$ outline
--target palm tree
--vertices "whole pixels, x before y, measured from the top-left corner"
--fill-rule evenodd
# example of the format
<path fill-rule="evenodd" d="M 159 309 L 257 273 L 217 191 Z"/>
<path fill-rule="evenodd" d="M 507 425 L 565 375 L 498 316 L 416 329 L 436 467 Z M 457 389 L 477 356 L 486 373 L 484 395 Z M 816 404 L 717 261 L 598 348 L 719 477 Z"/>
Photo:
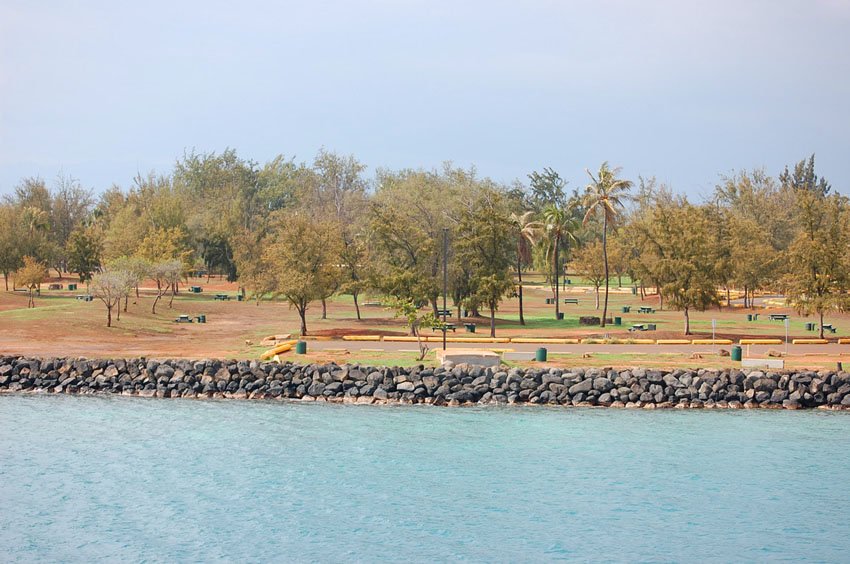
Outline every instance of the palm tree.
<path fill-rule="evenodd" d="M 526 263 L 530 260 L 531 250 L 536 243 L 536 236 L 538 232 L 543 226 L 541 222 L 531 221 L 534 215 L 534 211 L 528 211 L 520 215 L 512 212 L 509 219 L 513 227 L 516 238 L 516 265 L 518 281 L 519 316 L 520 324 L 525 325 L 523 305 L 522 264 Z"/>
<path fill-rule="evenodd" d="M 623 201 L 628 197 L 627 193 L 634 183 L 630 181 L 616 178 L 622 169 L 618 168 L 611 169 L 607 161 L 601 165 L 596 175 L 585 169 L 592 182 L 586 186 L 586 193 L 584 199 L 584 204 L 587 210 L 582 223 L 586 224 L 594 213 L 601 212 L 603 220 L 602 247 L 603 254 L 605 285 L 604 305 L 601 326 L 604 327 L 607 314 L 609 287 L 609 268 L 607 252 L 607 235 L 608 225 L 616 220 L 624 206 Z"/>
<path fill-rule="evenodd" d="M 549 252 L 551 252 L 554 276 L 555 296 L 555 307 L 556 319 L 560 318 L 559 303 L 559 298 L 560 248 L 563 242 L 575 239 L 574 233 L 577 228 L 576 222 L 572 215 L 572 206 L 564 207 L 559 207 L 555 205 L 549 205 L 543 211 L 545 228 L 549 236 Z"/>

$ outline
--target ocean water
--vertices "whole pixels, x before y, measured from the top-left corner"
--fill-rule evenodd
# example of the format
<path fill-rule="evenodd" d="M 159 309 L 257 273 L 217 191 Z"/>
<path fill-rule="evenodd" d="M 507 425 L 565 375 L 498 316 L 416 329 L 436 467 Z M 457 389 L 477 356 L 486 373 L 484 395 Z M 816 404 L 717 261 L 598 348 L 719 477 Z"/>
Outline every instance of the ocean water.
<path fill-rule="evenodd" d="M 536 562 L 553 560 L 729 562 L 787 560 L 845 562 L 850 560 L 850 413 L 750 411 L 638 411 L 607 409 L 378 407 L 266 402 L 153 400 L 121 397 L 0 396 L 0 562 L 66 561 L 261 562 L 274 561 L 446 561 Z"/>

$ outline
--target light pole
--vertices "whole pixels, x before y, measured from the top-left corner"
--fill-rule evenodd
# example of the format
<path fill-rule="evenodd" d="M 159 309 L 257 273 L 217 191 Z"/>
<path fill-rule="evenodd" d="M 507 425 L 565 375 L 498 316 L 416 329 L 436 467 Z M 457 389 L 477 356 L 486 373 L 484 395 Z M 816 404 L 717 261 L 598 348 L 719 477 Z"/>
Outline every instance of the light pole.
<path fill-rule="evenodd" d="M 442 312 L 443 316 L 442 331 L 443 335 L 442 346 L 444 352 L 446 349 L 447 319 L 447 263 L 448 241 L 448 228 L 443 228 L 443 310 Z"/>

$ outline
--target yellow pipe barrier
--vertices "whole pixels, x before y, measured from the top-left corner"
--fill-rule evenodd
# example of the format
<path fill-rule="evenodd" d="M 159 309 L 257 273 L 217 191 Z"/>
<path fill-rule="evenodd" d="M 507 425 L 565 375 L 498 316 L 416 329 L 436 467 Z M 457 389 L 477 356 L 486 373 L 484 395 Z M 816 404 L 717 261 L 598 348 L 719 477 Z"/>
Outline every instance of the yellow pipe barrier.
<path fill-rule="evenodd" d="M 696 345 L 729 345 L 733 344 L 733 341 L 729 339 L 695 339 L 691 341 L 691 344 Z"/>
<path fill-rule="evenodd" d="M 739 340 L 739 344 L 744 345 L 779 345 L 783 343 L 783 339 L 771 339 L 767 338 L 761 339 L 755 339 L 745 338 Z"/>
<path fill-rule="evenodd" d="M 837 344 L 850 344 L 850 338 L 840 338 L 837 340 Z"/>
<path fill-rule="evenodd" d="M 808 344 L 812 345 L 819 344 L 829 344 L 829 341 L 827 339 L 811 338 L 802 338 L 798 339 L 793 339 L 791 344 Z"/>
<path fill-rule="evenodd" d="M 576 338 L 511 338 L 509 342 L 520 344 L 579 344 L 580 340 Z"/>
<path fill-rule="evenodd" d="M 382 341 L 389 342 L 417 342 L 417 337 L 411 336 L 384 336 Z M 422 337 L 422 340 L 426 340 L 426 337 Z"/>
<path fill-rule="evenodd" d="M 690 345 L 692 340 L 685 339 L 660 339 L 655 341 L 657 345 Z"/>
<path fill-rule="evenodd" d="M 345 335 L 341 337 L 345 341 L 380 341 L 382 336 L 378 335 Z"/>
<path fill-rule="evenodd" d="M 273 348 L 268 350 L 261 354 L 260 359 L 266 361 L 273 358 L 273 357 L 282 353 L 290 351 L 293 347 L 297 341 L 289 341 Z"/>
<path fill-rule="evenodd" d="M 446 343 L 510 343 L 510 338 L 493 338 L 471 337 L 446 337 Z M 442 342 L 442 336 L 428 336 L 426 341 L 430 343 Z"/>

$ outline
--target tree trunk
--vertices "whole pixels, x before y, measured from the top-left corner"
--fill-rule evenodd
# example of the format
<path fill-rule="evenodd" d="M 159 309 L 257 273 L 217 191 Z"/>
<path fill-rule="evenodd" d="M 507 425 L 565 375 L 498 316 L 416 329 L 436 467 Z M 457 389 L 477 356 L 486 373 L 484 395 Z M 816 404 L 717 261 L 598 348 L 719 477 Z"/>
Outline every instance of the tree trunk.
<path fill-rule="evenodd" d="M 173 300 L 175 296 L 175 287 L 176 286 L 172 285 L 172 290 L 169 302 L 169 309 L 171 309 L 172 308 Z"/>
<path fill-rule="evenodd" d="M 621 273 L 618 272 L 617 274 L 618 280 L 618 289 L 621 289 L 622 287 L 622 277 Z"/>
<path fill-rule="evenodd" d="M 112 306 L 107 304 L 107 327 L 111 327 L 112 317 Z"/>
<path fill-rule="evenodd" d="M 159 301 L 163 294 L 159 291 L 158 291 L 155 299 L 152 305 L 152 314 L 156 314 L 156 306 L 158 301 Z"/>
<path fill-rule="evenodd" d="M 523 289 L 522 284 L 521 263 L 521 259 L 518 252 L 517 263 L 518 289 L 519 313 L 519 320 L 521 325 L 525 325 L 524 315 L 523 308 Z"/>
<path fill-rule="evenodd" d="M 462 307 L 460 303 L 459 302 L 456 306 L 457 310 L 457 318 L 459 322 L 462 318 L 461 311 Z"/>
<path fill-rule="evenodd" d="M 321 319 L 325 320 L 326 318 L 327 320 L 327 311 L 326 298 L 322 298 L 321 300 L 322 308 L 322 315 Z"/>
<path fill-rule="evenodd" d="M 306 306 L 296 306 L 300 319 L 300 336 L 306 336 L 307 331 L 306 320 Z"/>
<path fill-rule="evenodd" d="M 819 323 L 820 327 L 819 328 L 820 338 L 823 339 L 824 337 L 824 316 L 823 312 L 819 312 Z"/>
<path fill-rule="evenodd" d="M 8 273 L 4 272 L 5 291 L 9 292 L 8 277 Z"/>
<path fill-rule="evenodd" d="M 361 319 L 361 314 L 359 305 L 358 300 L 358 292 L 353 292 L 352 294 L 356 312 L 356 317 L 359 322 Z"/>
<path fill-rule="evenodd" d="M 491 303 L 489 308 L 490 312 L 490 337 L 495 339 L 496 335 L 495 314 L 495 306 Z"/>
<path fill-rule="evenodd" d="M 663 293 L 658 288 L 659 304 L 659 311 L 663 310 Z"/>
<path fill-rule="evenodd" d="M 116 305 L 118 306 L 116 309 L 116 321 L 120 321 L 121 308 L 120 305 L 121 300 L 120 297 L 116 300 Z"/>
<path fill-rule="evenodd" d="M 124 296 L 124 312 L 127 312 L 128 302 L 129 298 L 129 294 L 128 294 Z"/>
<path fill-rule="evenodd" d="M 689 308 L 684 308 L 685 331 L 685 335 L 691 335 L 689 321 Z"/>
<path fill-rule="evenodd" d="M 605 327 L 607 314 L 609 291 L 609 268 L 607 252 L 607 224 L 608 222 L 607 213 L 603 213 L 603 234 L 602 243 L 604 267 L 605 284 L 605 288 L 603 312 L 601 322 L 601 327 Z"/>
<path fill-rule="evenodd" d="M 555 292 L 555 306 L 556 320 L 560 317 L 559 304 L 559 246 L 560 241 L 559 238 L 556 238 L 556 242 L 554 254 L 554 260 Z"/>
<path fill-rule="evenodd" d="M 136 284 L 135 287 L 135 291 L 136 299 L 139 299 L 139 284 Z"/>
<path fill-rule="evenodd" d="M 744 289 L 744 300 L 743 305 L 745 309 L 748 307 L 748 288 L 745 284 Z"/>
<path fill-rule="evenodd" d="M 598 310 L 599 308 L 599 288 L 597 285 L 595 292 L 595 309 Z"/>

